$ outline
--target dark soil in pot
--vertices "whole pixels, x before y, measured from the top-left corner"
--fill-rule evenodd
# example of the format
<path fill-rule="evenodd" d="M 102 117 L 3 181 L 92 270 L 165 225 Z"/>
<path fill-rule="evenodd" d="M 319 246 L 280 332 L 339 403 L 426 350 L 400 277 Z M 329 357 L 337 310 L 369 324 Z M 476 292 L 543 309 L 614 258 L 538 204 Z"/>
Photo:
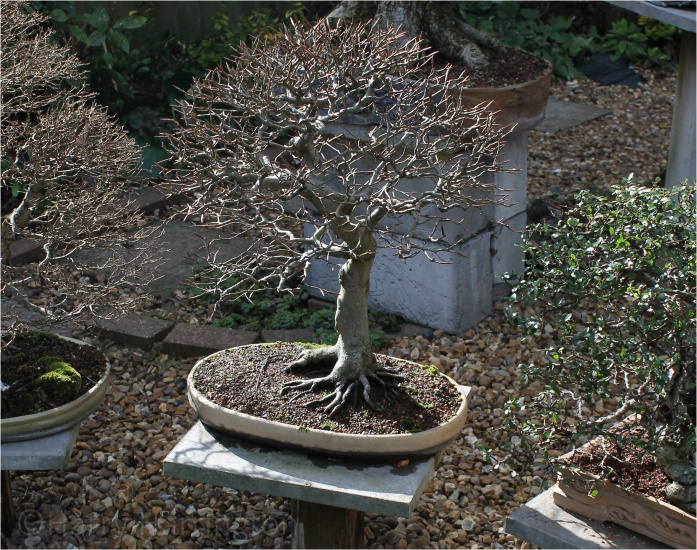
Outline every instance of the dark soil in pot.
<path fill-rule="evenodd" d="M 2 352 L 2 377 L 3 388 L 10 386 L 2 392 L 2 418 L 12 418 L 36 413 L 56 408 L 74 400 L 86 393 L 99 382 L 106 372 L 107 362 L 105 355 L 92 346 L 80 344 L 45 333 L 19 333 Z M 41 361 L 42 358 L 59 358 L 61 362 L 67 363 L 81 375 L 81 386 L 77 393 L 67 396 L 37 385 L 36 380 L 48 371 L 54 361 Z"/>
<path fill-rule="evenodd" d="M 498 88 L 526 83 L 541 77 L 549 69 L 549 64 L 545 59 L 525 51 L 507 47 L 501 52 L 482 48 L 489 58 L 489 64 L 485 67 L 481 67 L 474 71 L 462 65 L 454 65 L 450 71 L 454 75 L 467 74 L 469 87 L 484 88 Z M 441 69 L 452 63 L 445 57 L 438 55 L 434 58 L 434 64 L 436 68 Z"/>
<path fill-rule="evenodd" d="M 331 419 L 323 410 L 324 404 L 306 406 L 322 394 L 312 393 L 294 400 L 295 395 L 291 392 L 281 397 L 280 391 L 284 382 L 323 375 L 331 370 L 332 365 L 327 365 L 326 369 L 309 368 L 289 374 L 284 372 L 285 367 L 304 349 L 301 345 L 278 343 L 270 345 L 234 348 L 207 358 L 199 367 L 194 380 L 194 387 L 208 399 L 223 407 L 258 417 L 295 426 L 328 430 L 342 433 L 380 435 L 419 432 L 436 427 L 450 419 L 457 411 L 461 403 L 461 396 L 449 380 L 438 373 L 435 367 L 422 367 L 406 361 L 378 355 L 378 361 L 406 378 L 385 395 L 381 388 L 373 384 L 371 397 L 377 410 L 372 412 L 361 399 L 347 405 Z"/>
<path fill-rule="evenodd" d="M 588 472 L 614 483 L 627 490 L 667 502 L 664 493 L 664 488 L 671 482 L 656 463 L 653 456 L 635 445 L 631 444 L 620 445 L 604 438 L 598 438 L 576 450 L 570 458 L 570 462 Z M 625 431 L 629 435 L 641 439 L 647 431 L 643 426 L 622 426 L 614 431 Z"/>

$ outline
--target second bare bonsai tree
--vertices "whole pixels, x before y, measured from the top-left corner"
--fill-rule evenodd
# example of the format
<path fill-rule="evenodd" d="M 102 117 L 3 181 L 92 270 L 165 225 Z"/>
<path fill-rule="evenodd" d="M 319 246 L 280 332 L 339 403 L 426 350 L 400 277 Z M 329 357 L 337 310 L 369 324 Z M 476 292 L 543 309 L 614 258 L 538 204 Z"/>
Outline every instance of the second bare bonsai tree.
<path fill-rule="evenodd" d="M 172 180 L 193 199 L 185 207 L 186 216 L 208 227 L 229 228 L 234 233 L 257 238 L 245 254 L 224 263 L 208 257 L 210 268 L 200 276 L 203 288 L 222 299 L 255 288 L 283 288 L 292 277 L 304 274 L 313 258 L 337 258 L 345 261 L 338 274 L 341 286 L 334 323 L 340 337 L 333 347 L 308 350 L 289 366 L 293 369 L 317 362 L 329 364 L 326 376 L 290 383 L 284 390 L 302 393 L 331 388 L 320 401 L 328 403 L 326 411 L 334 415 L 355 391 L 371 406 L 370 383 L 383 384 L 395 375 L 377 366 L 369 340 L 368 298 L 371 269 L 379 246 L 390 248 L 404 260 L 424 250 L 438 262 L 437 254 L 455 247 L 444 238 L 447 223 L 456 227 L 470 209 L 481 209 L 502 201 L 482 179 L 486 171 L 494 170 L 504 131 L 496 127 L 484 107 L 466 110 L 459 102 L 459 90 L 465 86 L 464 79 L 431 67 L 432 55 L 416 40 L 404 41 L 402 34 L 375 24 L 332 24 L 325 21 L 313 26 L 293 26 L 274 43 L 263 48 L 242 46 L 233 60 L 194 84 L 192 96 L 178 107 L 182 122 L 172 137 L 173 156 Z"/>

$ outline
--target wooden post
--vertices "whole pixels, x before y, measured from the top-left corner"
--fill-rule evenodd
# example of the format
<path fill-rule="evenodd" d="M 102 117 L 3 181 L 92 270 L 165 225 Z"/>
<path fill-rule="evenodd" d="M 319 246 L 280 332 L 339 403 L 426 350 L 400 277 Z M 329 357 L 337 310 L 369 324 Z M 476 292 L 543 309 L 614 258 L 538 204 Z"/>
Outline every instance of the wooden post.
<path fill-rule="evenodd" d="M 0 503 L 2 527 L 2 532 L 6 537 L 10 537 L 16 521 L 16 516 L 13 501 L 11 487 L 11 478 L 10 471 L 6 470 L 2 470 L 2 483 Z"/>
<path fill-rule="evenodd" d="M 338 549 L 342 548 L 351 549 L 364 548 L 364 513 L 360 511 L 297 500 L 293 499 L 292 504 L 292 515 L 294 522 L 292 549 Z"/>

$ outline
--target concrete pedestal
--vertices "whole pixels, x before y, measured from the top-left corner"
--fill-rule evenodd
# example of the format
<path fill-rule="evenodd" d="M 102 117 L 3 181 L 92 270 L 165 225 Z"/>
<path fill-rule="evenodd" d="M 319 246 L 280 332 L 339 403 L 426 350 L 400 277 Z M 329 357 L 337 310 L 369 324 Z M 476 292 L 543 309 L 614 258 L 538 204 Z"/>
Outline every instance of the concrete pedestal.
<path fill-rule="evenodd" d="M 608 548 L 647 549 L 669 548 L 666 545 L 610 522 L 600 523 L 564 510 L 553 502 L 553 492 L 557 490 L 556 485 L 539 495 L 514 512 L 505 521 L 505 532 L 541 548 L 566 549 L 601 549 Z"/>
<path fill-rule="evenodd" d="M 362 547 L 362 511 L 408 517 L 415 507 L 421 494 L 434 472 L 436 457 L 410 462 L 407 466 L 399 468 L 391 464 L 336 460 L 266 447 L 215 432 L 198 422 L 166 457 L 163 466 L 163 473 L 172 477 L 294 499 L 294 548 Z"/>
<path fill-rule="evenodd" d="M 526 225 L 527 163 L 528 131 L 508 136 L 500 161 L 505 163 L 506 169 L 516 170 L 509 173 L 489 173 L 488 177 L 498 195 L 507 195 L 504 204 L 487 207 L 483 212 L 471 209 L 460 223 L 444 223 L 445 239 L 450 243 L 461 243 L 454 247 L 453 252 L 438 254 L 439 262 L 430 261 L 423 253 L 406 261 L 397 258 L 390 248 L 379 249 L 371 274 L 369 306 L 384 312 L 399 315 L 410 321 L 456 334 L 466 330 L 490 314 L 493 300 L 504 294 L 500 275 L 506 272 L 522 272 L 524 256 L 522 250 L 517 245 L 522 243 L 521 234 Z M 339 290 L 338 269 L 342 262 L 336 261 L 313 260 L 308 273 L 307 282 L 310 294 L 321 299 L 335 299 Z M 433 222 L 429 221 L 422 230 L 426 236 L 430 233 Z M 416 181 L 410 185 L 416 188 L 429 183 Z M 393 229 L 397 234 L 401 230 L 397 224 Z M 439 214 L 446 217 L 454 214 Z"/>
<path fill-rule="evenodd" d="M 56 470 L 64 468 L 69 462 L 80 428 L 79 424 L 71 429 L 45 437 L 18 442 L 4 443 L 0 444 L 0 462 L 2 473 L 2 531 L 7 535 L 12 531 L 15 521 L 15 516 L 10 487 L 11 480 L 10 471 L 15 470 Z"/>

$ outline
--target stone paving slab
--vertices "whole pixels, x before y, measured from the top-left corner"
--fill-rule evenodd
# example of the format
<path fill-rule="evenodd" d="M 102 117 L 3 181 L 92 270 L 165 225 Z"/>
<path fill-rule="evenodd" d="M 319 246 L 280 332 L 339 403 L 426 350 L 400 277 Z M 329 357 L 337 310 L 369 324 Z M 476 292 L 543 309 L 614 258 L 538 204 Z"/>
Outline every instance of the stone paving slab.
<path fill-rule="evenodd" d="M 183 357 L 202 357 L 229 348 L 252 344 L 258 342 L 258 333 L 218 327 L 195 325 L 183 323 L 177 323 L 163 341 L 162 352 Z"/>
<path fill-rule="evenodd" d="M 161 341 L 174 327 L 174 322 L 147 316 L 128 315 L 116 320 L 98 320 L 92 326 L 99 337 L 109 339 L 113 341 L 146 350 L 150 349 L 154 343 Z"/>
<path fill-rule="evenodd" d="M 298 329 L 290 329 L 268 330 L 262 331 L 262 341 L 266 343 L 281 342 L 293 343 L 296 342 L 311 342 L 314 334 L 314 329 L 310 328 L 300 328 Z"/>
<path fill-rule="evenodd" d="M 44 256 L 44 253 L 42 249 L 44 241 L 33 239 L 21 239 L 10 243 L 10 265 L 17 266 L 23 265 L 41 260 Z"/>
<path fill-rule="evenodd" d="M 69 462 L 80 428 L 80 423 L 71 429 L 51 435 L 35 439 L 1 444 L 0 448 L 1 462 L 1 469 L 14 471 L 63 469 Z"/>
<path fill-rule="evenodd" d="M 594 549 L 611 548 L 646 549 L 669 548 L 666 545 L 610 522 L 600 523 L 584 517 L 578 514 L 565 511 L 553 502 L 553 491 L 557 490 L 556 485 L 528 502 L 506 518 L 505 527 L 506 532 L 541 548 L 568 549 Z"/>
<path fill-rule="evenodd" d="M 552 133 L 569 128 L 611 113 L 611 110 L 592 105 L 576 103 L 575 102 L 565 101 L 549 97 L 545 118 L 534 130 L 547 133 Z"/>
<path fill-rule="evenodd" d="M 435 465 L 435 458 L 413 460 L 406 466 L 398 468 L 391 464 L 353 461 L 343 461 L 272 448 L 224 435 L 207 428 L 199 420 L 163 461 L 163 473 L 167 476 L 221 486 L 296 499 L 303 501 L 399 517 L 409 517 L 433 474 Z"/>

